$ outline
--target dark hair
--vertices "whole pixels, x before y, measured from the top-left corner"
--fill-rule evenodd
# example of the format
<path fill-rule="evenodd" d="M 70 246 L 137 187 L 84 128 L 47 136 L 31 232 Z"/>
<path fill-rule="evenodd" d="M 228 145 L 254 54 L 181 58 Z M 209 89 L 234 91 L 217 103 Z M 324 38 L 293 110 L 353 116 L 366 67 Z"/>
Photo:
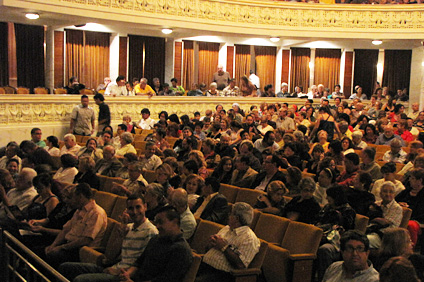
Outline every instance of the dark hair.
<path fill-rule="evenodd" d="M 108 125 L 104 127 L 102 133 L 102 134 L 107 131 L 109 131 L 112 135 L 111 136 L 113 137 L 113 130 L 112 126 Z"/>
<path fill-rule="evenodd" d="M 170 82 L 171 81 L 172 82 L 176 82 L 177 83 L 178 82 L 177 78 L 171 78 Z"/>
<path fill-rule="evenodd" d="M 332 116 L 331 111 L 329 107 L 330 106 L 323 106 L 319 108 L 319 111 L 322 111 Z"/>
<path fill-rule="evenodd" d="M 130 195 L 129 195 L 126 201 L 128 204 L 128 200 L 129 201 L 140 199 L 142 200 L 143 204 L 145 204 L 145 200 L 143 195 L 139 194 L 132 194 Z"/>
<path fill-rule="evenodd" d="M 373 182 L 372 176 L 367 172 L 363 171 L 359 171 L 357 175 L 358 175 L 359 179 L 359 180 L 363 185 L 364 189 L 367 191 L 369 191 Z"/>
<path fill-rule="evenodd" d="M 354 148 L 353 142 L 349 137 L 345 136 L 346 137 L 342 138 L 341 143 L 343 143 L 343 141 L 348 140 L 349 144 L 348 150 L 349 149 Z"/>
<path fill-rule="evenodd" d="M 350 153 L 345 155 L 345 159 L 347 159 L 351 161 L 355 166 L 359 165 L 360 160 L 358 155 L 355 153 Z"/>
<path fill-rule="evenodd" d="M 353 240 L 358 241 L 363 243 L 365 247 L 365 251 L 368 251 L 369 247 L 369 241 L 366 235 L 356 230 L 347 230 L 342 236 L 340 240 L 340 246 L 342 251 L 345 251 L 346 249 L 346 243 L 351 240 Z"/>
<path fill-rule="evenodd" d="M 183 125 L 186 125 L 190 124 L 190 120 L 189 116 L 185 114 L 184 116 L 183 114 L 180 118 L 181 121 Z"/>
<path fill-rule="evenodd" d="M 367 124 L 364 129 L 364 136 L 367 136 L 367 128 L 371 128 L 375 135 L 378 135 L 378 133 L 375 126 L 372 124 Z"/>
<path fill-rule="evenodd" d="M 190 136 L 185 138 L 187 143 L 191 148 L 196 149 L 197 149 L 198 144 L 197 139 L 197 138 L 193 136 Z"/>
<path fill-rule="evenodd" d="M 31 131 L 31 135 L 35 134 L 36 131 L 40 130 L 41 132 L 41 129 L 39 128 L 32 128 Z"/>
<path fill-rule="evenodd" d="M 118 127 L 120 127 L 122 130 L 127 131 L 127 125 L 123 124 L 119 124 Z"/>
<path fill-rule="evenodd" d="M 245 163 L 245 164 L 250 165 L 250 158 L 247 156 L 243 155 L 239 155 L 235 158 L 240 162 Z"/>
<path fill-rule="evenodd" d="M 160 120 L 160 117 L 163 113 L 165 116 L 165 120 L 168 120 L 168 115 L 167 111 L 161 111 L 158 116 Z"/>
<path fill-rule="evenodd" d="M 129 162 L 133 162 L 138 160 L 138 156 L 134 153 L 126 153 L 124 156 L 124 158 L 128 160 Z"/>
<path fill-rule="evenodd" d="M 328 147 L 329 148 L 331 148 L 333 150 L 334 154 L 338 155 L 339 154 L 342 152 L 342 148 L 341 141 L 339 140 L 334 140 L 332 141 L 331 141 Z"/>
<path fill-rule="evenodd" d="M 72 83 L 76 80 L 77 80 L 77 77 L 76 76 L 72 76 L 71 78 L 70 76 L 69 82 Z"/>
<path fill-rule="evenodd" d="M 84 94 L 84 95 L 81 96 L 81 99 L 83 99 L 87 98 L 88 100 L 88 96 Z"/>
<path fill-rule="evenodd" d="M 180 124 L 180 120 L 178 116 L 175 114 L 171 114 L 172 115 L 169 115 L 168 119 L 170 119 L 168 120 L 177 124 Z"/>
<path fill-rule="evenodd" d="M 374 160 L 375 158 L 376 153 L 376 149 L 374 147 L 368 146 L 366 148 L 361 151 L 366 154 L 370 159 Z"/>
<path fill-rule="evenodd" d="M 150 116 L 150 110 L 148 108 L 144 108 L 141 110 L 141 114 L 149 114 Z"/>
<path fill-rule="evenodd" d="M 9 164 L 9 163 L 14 162 L 19 166 L 19 160 L 14 158 L 9 159 L 6 163 L 6 166 L 10 165 Z"/>
<path fill-rule="evenodd" d="M 101 100 L 99 101 L 104 101 L 105 100 L 103 95 L 99 93 L 97 94 L 95 94 L 93 98 L 94 99 L 96 100 L 97 99 Z"/>
<path fill-rule="evenodd" d="M 77 165 L 77 161 L 76 157 L 70 154 L 65 154 L 60 157 L 61 161 L 62 164 L 64 168 L 73 167 L 75 167 Z"/>
<path fill-rule="evenodd" d="M 121 75 L 120 75 L 116 78 L 116 82 L 119 82 L 121 80 L 125 80 L 125 76 Z"/>
<path fill-rule="evenodd" d="M 345 204 L 348 202 L 346 194 L 343 188 L 343 186 L 337 185 L 336 185 L 327 189 L 326 192 L 327 196 L 329 196 L 333 199 L 336 206 L 340 206 Z"/>
<path fill-rule="evenodd" d="M 275 134 L 274 133 L 273 131 L 267 131 L 264 136 L 263 139 L 263 140 L 267 142 L 270 137 L 271 134 Z"/>
<path fill-rule="evenodd" d="M 331 180 L 331 183 L 334 183 L 336 179 L 336 172 L 332 169 L 328 167 L 326 167 L 320 170 L 322 171 L 318 172 L 320 173 L 324 171 Z"/>
<path fill-rule="evenodd" d="M 286 144 L 285 144 L 283 148 L 283 152 L 286 148 L 290 148 L 294 153 L 296 156 L 298 153 L 298 148 L 296 144 L 296 142 L 290 142 Z"/>
<path fill-rule="evenodd" d="M 92 199 L 94 195 L 93 196 L 93 192 L 89 185 L 90 184 L 84 183 L 80 183 L 76 186 L 75 193 L 77 195 L 82 195 L 86 198 L 88 199 Z"/>
<path fill-rule="evenodd" d="M 55 136 L 49 136 L 46 138 L 51 144 L 52 142 L 52 146 L 58 148 L 59 148 L 59 142 L 57 137 Z"/>
<path fill-rule="evenodd" d="M 394 109 L 394 113 L 397 114 L 402 107 L 404 107 L 404 105 L 400 104 L 396 104 Z"/>
<path fill-rule="evenodd" d="M 422 168 L 416 168 L 411 171 L 410 176 L 412 176 L 417 179 L 421 179 L 423 184 L 424 182 L 424 169 Z"/>
<path fill-rule="evenodd" d="M 213 177 L 207 177 L 205 180 L 205 186 L 209 185 L 211 186 L 213 191 L 216 192 L 218 192 L 220 187 L 220 183 L 217 178 Z"/>
<path fill-rule="evenodd" d="M 41 184 L 43 186 L 47 187 L 51 187 L 52 183 L 52 178 L 49 173 L 41 173 L 33 178 L 33 185 L 37 187 Z"/>
<path fill-rule="evenodd" d="M 165 213 L 166 218 L 170 221 L 172 221 L 176 220 L 178 226 L 180 226 L 180 215 L 176 210 L 175 208 L 170 205 L 166 205 L 168 206 L 164 206 L 158 210 L 156 216 L 161 213 Z"/>
<path fill-rule="evenodd" d="M 344 113 L 340 113 L 338 116 L 339 120 L 342 120 L 340 119 L 345 120 L 350 126 L 350 118 L 348 114 Z"/>
<path fill-rule="evenodd" d="M 302 174 L 301 170 L 297 167 L 293 166 L 289 167 L 287 169 L 288 176 L 290 177 L 291 183 L 297 185 L 300 181 L 302 178 Z M 287 181 L 282 181 L 285 182 Z"/>
<path fill-rule="evenodd" d="M 89 138 L 86 142 L 86 147 L 87 147 L 89 142 L 93 140 L 94 140 L 94 141 L 96 145 L 96 148 L 98 144 L 96 139 L 94 138 Z"/>
<path fill-rule="evenodd" d="M 199 167 L 196 161 L 192 160 L 188 160 L 184 162 L 183 167 L 187 169 L 190 172 L 194 174 L 197 174 L 199 169 Z"/>
<path fill-rule="evenodd" d="M 308 129 L 305 125 L 301 124 L 300 123 L 297 127 L 297 130 L 301 131 L 304 135 L 306 134 Z M 301 113 L 303 113 L 302 111 Z"/>
<path fill-rule="evenodd" d="M 325 151 L 322 145 L 320 144 L 316 144 L 312 150 L 312 154 L 316 152 L 322 153 L 326 152 Z"/>
<path fill-rule="evenodd" d="M 333 100 L 337 100 L 341 101 L 341 98 L 339 97 L 337 97 Z M 336 86 L 337 86 L 337 85 L 336 84 Z"/>
<path fill-rule="evenodd" d="M 269 84 L 264 87 L 264 91 L 268 91 L 269 89 L 273 87 L 272 84 Z"/>
<path fill-rule="evenodd" d="M 389 173 L 395 173 L 396 171 L 396 164 L 393 162 L 389 162 L 385 164 L 381 167 L 381 172 L 382 174 Z"/>
<path fill-rule="evenodd" d="M 403 256 L 396 256 L 390 258 L 384 263 L 379 272 L 380 274 L 380 282 L 395 282 L 402 281 L 415 282 L 422 281 L 418 277 L 414 266 L 409 259 Z"/>
<path fill-rule="evenodd" d="M 113 133 L 111 131 L 107 130 L 102 132 L 102 136 L 104 136 L 104 134 L 109 134 L 111 138 L 113 137 Z"/>

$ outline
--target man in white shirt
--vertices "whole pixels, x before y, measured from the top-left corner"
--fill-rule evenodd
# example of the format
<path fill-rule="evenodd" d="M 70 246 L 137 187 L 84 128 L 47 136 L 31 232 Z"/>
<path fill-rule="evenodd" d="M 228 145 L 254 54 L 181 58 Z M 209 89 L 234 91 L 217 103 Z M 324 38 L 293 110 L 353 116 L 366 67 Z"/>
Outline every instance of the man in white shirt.
<path fill-rule="evenodd" d="M 141 167 L 144 169 L 149 170 L 154 170 L 162 164 L 162 160 L 155 154 L 156 152 L 156 147 L 155 143 L 151 142 L 147 142 L 145 146 L 145 156 L 140 158 Z"/>
<path fill-rule="evenodd" d="M 72 134 L 66 134 L 64 137 L 64 141 L 65 145 L 61 148 L 60 154 L 61 156 L 65 154 L 70 154 L 74 156 L 77 156 L 77 154 L 81 148 L 76 142 L 76 139 L 74 135 Z"/>
<path fill-rule="evenodd" d="M 153 129 L 155 122 L 155 120 L 151 119 L 150 116 L 150 112 L 148 108 L 144 108 L 141 112 L 142 118 L 139 122 L 138 124 L 133 124 L 139 128 L 148 130 Z"/>
<path fill-rule="evenodd" d="M 250 81 L 255 85 L 257 89 L 260 89 L 260 78 L 255 74 L 253 70 L 250 70 L 250 72 L 249 81 Z"/>
<path fill-rule="evenodd" d="M 183 233 L 183 238 L 187 240 L 191 238 L 195 231 L 197 225 L 196 220 L 193 214 L 190 210 L 188 202 L 188 196 L 187 191 L 182 188 L 178 188 L 173 191 L 171 196 L 170 205 L 173 206 L 180 215 L 180 227 Z"/>
<path fill-rule="evenodd" d="M 105 91 L 105 95 L 122 96 L 127 96 L 128 94 L 128 90 L 127 92 L 125 77 L 123 76 L 118 76 L 116 80 L 116 82 L 113 82 L 109 83 Z"/>

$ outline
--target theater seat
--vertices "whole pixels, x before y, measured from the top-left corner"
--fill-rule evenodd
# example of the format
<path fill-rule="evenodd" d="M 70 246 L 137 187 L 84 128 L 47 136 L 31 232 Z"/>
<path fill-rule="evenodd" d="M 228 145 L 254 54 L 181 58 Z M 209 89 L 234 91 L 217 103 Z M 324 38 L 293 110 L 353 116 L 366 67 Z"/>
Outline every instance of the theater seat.
<path fill-rule="evenodd" d="M 34 94 L 49 94 L 49 89 L 44 87 L 38 87 L 34 88 Z"/>
<path fill-rule="evenodd" d="M 182 281 L 185 282 L 194 282 L 196 278 L 198 270 L 200 266 L 202 258 L 201 256 L 197 254 L 192 252 L 193 258 L 193 260 L 190 266 L 190 267 Z"/>
<path fill-rule="evenodd" d="M 205 254 L 206 252 L 206 247 L 208 244 L 210 236 L 218 233 L 224 226 L 220 224 L 206 220 L 201 220 L 191 240 L 190 245 L 194 252 L 198 254 Z"/>
<path fill-rule="evenodd" d="M 289 219 L 270 214 L 261 213 L 254 229 L 254 231 L 258 238 L 265 240 L 270 243 L 279 244 L 281 243 L 284 237 L 286 231 L 289 225 L 290 221 Z"/>
<path fill-rule="evenodd" d="M 67 90 L 63 88 L 55 88 L 53 91 L 54 94 L 60 94 L 62 95 L 67 94 Z"/>
<path fill-rule="evenodd" d="M 119 220 L 119 218 L 126 209 L 126 205 L 127 197 L 121 196 L 117 196 L 117 198 L 114 206 L 112 210 L 111 216 L 110 216 L 112 219 Z"/>
<path fill-rule="evenodd" d="M 253 281 L 257 281 L 257 277 L 261 274 L 261 270 L 268 248 L 268 244 L 265 240 L 260 240 L 261 242 L 260 248 L 258 253 L 255 256 L 251 263 L 250 263 L 248 268 L 242 269 L 235 269 L 230 272 L 234 277 L 236 282 Z"/>
<path fill-rule="evenodd" d="M 219 193 L 223 194 L 226 198 L 229 203 L 235 203 L 235 199 L 236 201 L 237 194 L 240 188 L 239 187 L 227 184 L 222 184 L 221 182 L 220 186 Z"/>
<path fill-rule="evenodd" d="M 403 211 L 403 215 L 402 220 L 399 227 L 407 229 L 408 223 L 410 219 L 412 214 L 412 210 L 408 208 L 404 207 L 402 207 Z"/>
<path fill-rule="evenodd" d="M 364 234 L 365 234 L 366 230 L 367 227 L 369 222 L 369 218 L 365 216 L 358 214 L 356 214 L 355 223 L 355 230 L 356 230 Z"/>
<path fill-rule="evenodd" d="M 142 172 L 144 179 L 145 177 L 145 179 L 149 184 L 154 182 L 155 181 L 157 176 L 155 171 L 149 170 L 145 170 Z"/>
<path fill-rule="evenodd" d="M 16 90 L 16 94 L 30 94 L 30 90 L 29 88 L 20 86 L 20 88 L 19 86 Z"/>
<path fill-rule="evenodd" d="M 95 195 L 94 194 L 94 198 L 97 204 L 103 208 L 107 214 L 108 217 L 110 217 L 116 201 L 117 199 L 117 195 L 110 193 L 102 191 L 97 191 Z"/>
<path fill-rule="evenodd" d="M 235 202 L 244 202 L 248 204 L 253 207 L 257 201 L 258 197 L 262 195 L 266 195 L 266 193 L 262 191 L 258 190 L 251 189 L 245 188 L 238 188 L 237 196 L 236 197 Z"/>

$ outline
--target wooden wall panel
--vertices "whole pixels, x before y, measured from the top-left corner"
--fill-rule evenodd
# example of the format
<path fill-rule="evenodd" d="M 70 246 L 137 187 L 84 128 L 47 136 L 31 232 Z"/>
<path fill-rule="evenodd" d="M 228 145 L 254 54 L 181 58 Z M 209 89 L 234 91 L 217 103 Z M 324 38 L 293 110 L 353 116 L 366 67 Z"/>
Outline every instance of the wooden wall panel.
<path fill-rule="evenodd" d="M 284 82 L 288 83 L 289 82 L 289 78 L 290 54 L 290 50 L 282 50 L 282 73 L 281 80 L 282 84 Z M 294 89 L 291 89 L 291 91 L 294 91 Z"/>
<path fill-rule="evenodd" d="M 127 81 L 131 81 L 130 80 L 127 76 L 128 76 L 127 71 L 127 55 L 128 37 L 120 37 L 119 40 L 119 75 L 123 75 L 123 76 L 127 77 Z M 114 81 L 113 77 L 112 80 L 113 81 Z"/>
<path fill-rule="evenodd" d="M 234 60 L 234 56 L 235 46 L 227 46 L 227 58 L 226 67 L 226 71 L 229 72 L 230 76 L 233 77 L 234 77 L 234 66 L 233 64 Z"/>
<path fill-rule="evenodd" d="M 346 51 L 345 54 L 345 62 L 343 91 L 345 97 L 350 97 L 351 93 L 352 85 L 353 63 L 353 59 L 354 53 L 353 51 Z"/>
<path fill-rule="evenodd" d="M 181 83 L 182 69 L 182 42 L 175 42 L 175 49 L 174 68 L 174 77 L 177 78 L 179 84 Z"/>
<path fill-rule="evenodd" d="M 7 83 L 11 86 L 17 87 L 17 67 L 16 46 L 15 29 L 13 23 L 8 22 L 8 61 L 9 83 Z"/>
<path fill-rule="evenodd" d="M 62 31 L 54 31 L 54 87 L 57 88 L 62 87 L 68 83 L 64 83 L 64 32 Z"/>

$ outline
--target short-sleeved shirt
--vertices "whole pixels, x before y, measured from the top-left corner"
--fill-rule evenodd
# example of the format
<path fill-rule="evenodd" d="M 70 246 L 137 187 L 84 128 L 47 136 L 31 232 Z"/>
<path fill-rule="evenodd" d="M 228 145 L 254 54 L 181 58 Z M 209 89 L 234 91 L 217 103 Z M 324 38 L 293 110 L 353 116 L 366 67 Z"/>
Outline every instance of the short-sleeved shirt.
<path fill-rule="evenodd" d="M 92 123 L 95 119 L 95 115 L 94 110 L 90 107 L 84 107 L 81 105 L 79 105 L 74 108 L 72 112 L 71 117 L 75 122 L 74 127 L 73 131 L 77 134 L 82 135 L 91 135 L 92 127 Z"/>
<path fill-rule="evenodd" d="M 145 157 L 140 160 L 141 167 L 147 170 L 156 170 L 156 168 L 162 164 L 162 160 L 158 156 L 154 154 L 149 158 L 148 159 L 146 158 Z"/>
<path fill-rule="evenodd" d="M 402 220 L 403 215 L 403 211 L 401 206 L 394 200 L 391 201 L 391 202 L 386 205 L 382 205 L 382 201 L 377 201 L 376 204 L 381 207 L 381 208 L 383 212 L 383 217 L 391 223 L 389 227 L 399 227 L 400 224 Z"/>
<path fill-rule="evenodd" d="M 81 210 L 77 210 L 71 220 L 70 220 L 64 225 L 63 230 L 67 231 L 65 237 L 68 242 L 70 242 L 86 237 L 93 239 L 89 246 L 98 246 L 102 239 L 107 227 L 107 215 L 103 208 L 102 208 L 96 204 L 95 200 L 90 200 Z"/>
<path fill-rule="evenodd" d="M 357 282 L 379 282 L 379 274 L 374 268 L 371 263 L 367 269 L 362 271 L 357 271 L 354 275 L 354 277 L 350 279 L 346 277 L 346 272 L 343 265 L 345 263 L 342 261 L 338 261 L 329 266 L 325 273 L 323 280 L 325 282 L 340 282 L 344 281 Z"/>
<path fill-rule="evenodd" d="M 134 87 L 134 90 L 137 95 L 138 94 L 144 95 L 148 95 L 149 92 L 153 94 L 155 94 L 155 91 L 148 85 L 143 89 L 141 89 L 140 84 L 139 84 Z"/>
<path fill-rule="evenodd" d="M 132 153 L 137 154 L 137 152 L 133 145 L 131 144 L 126 144 L 126 145 L 122 147 L 118 150 L 116 151 L 116 155 L 119 156 L 123 156 L 128 153 Z"/>

